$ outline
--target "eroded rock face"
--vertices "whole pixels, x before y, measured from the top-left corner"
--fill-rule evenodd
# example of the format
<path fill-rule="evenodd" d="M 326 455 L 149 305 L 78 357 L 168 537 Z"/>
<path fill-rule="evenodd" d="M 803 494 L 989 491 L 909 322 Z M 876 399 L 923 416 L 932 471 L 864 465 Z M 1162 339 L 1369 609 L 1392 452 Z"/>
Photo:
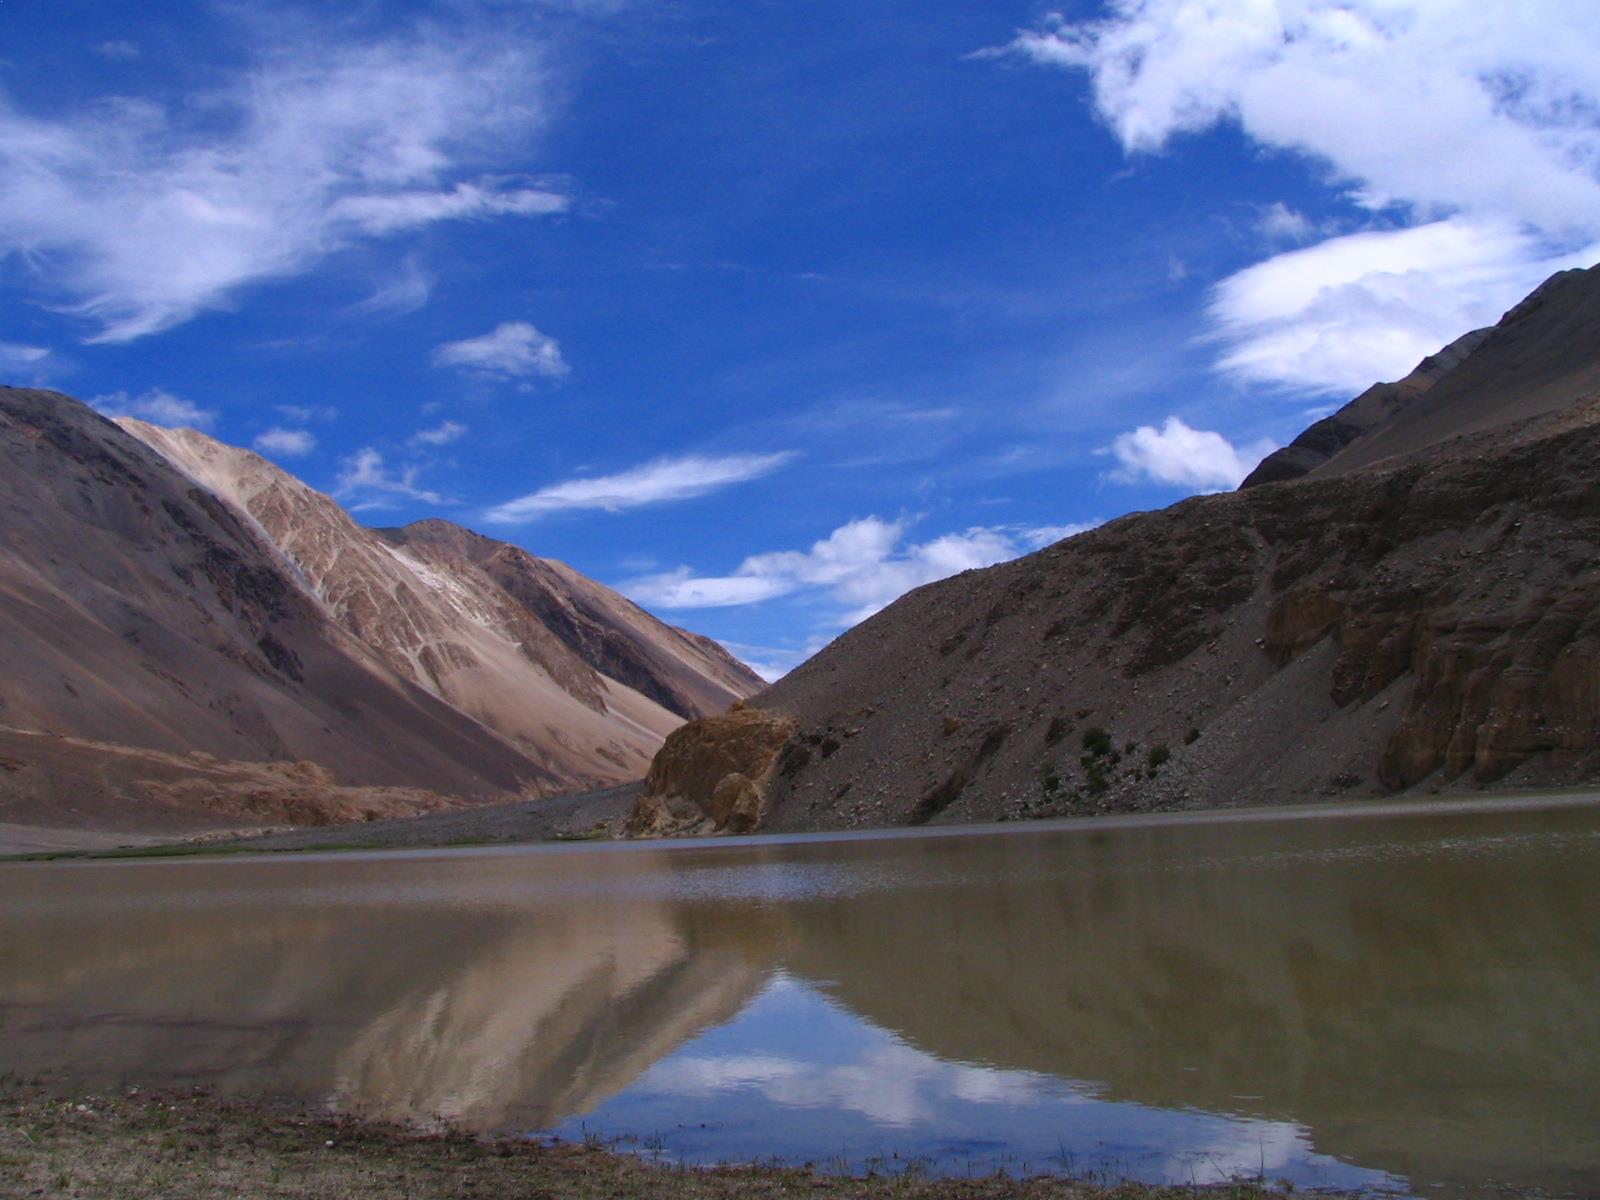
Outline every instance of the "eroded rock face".
<path fill-rule="evenodd" d="M 763 814 L 763 797 L 779 756 L 795 730 L 795 722 L 784 717 L 737 705 L 724 715 L 692 721 L 670 734 L 653 761 L 645 782 L 645 788 L 627 822 L 627 831 L 634 836 L 722 832 L 745 833 L 759 828 Z"/>

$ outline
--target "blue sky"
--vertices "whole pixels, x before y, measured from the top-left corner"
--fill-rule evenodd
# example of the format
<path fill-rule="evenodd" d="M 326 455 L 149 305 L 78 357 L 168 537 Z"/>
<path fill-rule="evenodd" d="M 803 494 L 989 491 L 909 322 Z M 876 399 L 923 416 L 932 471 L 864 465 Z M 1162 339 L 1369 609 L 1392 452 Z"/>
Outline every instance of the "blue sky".
<path fill-rule="evenodd" d="M 492 0 L 324 6 L 6 0 L 0 7 L 0 375 L 257 449 L 377 525 L 439 515 L 560 559 L 777 673 L 915 583 L 1015 555 L 1092 522 L 1233 484 L 1263 453 L 1336 403 L 1498 314 L 1553 270 L 1600 260 L 1600 34 L 1578 5 L 1545 0 L 1502 8 L 1441 0 L 1141 0 L 1051 7 L 990 1 L 764 3 Z"/>

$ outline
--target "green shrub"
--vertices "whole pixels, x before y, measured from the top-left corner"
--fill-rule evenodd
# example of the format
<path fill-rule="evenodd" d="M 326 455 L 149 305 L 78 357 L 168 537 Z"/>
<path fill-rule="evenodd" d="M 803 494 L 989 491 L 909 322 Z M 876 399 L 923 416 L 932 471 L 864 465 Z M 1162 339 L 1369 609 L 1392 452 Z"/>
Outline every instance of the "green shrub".
<path fill-rule="evenodd" d="M 1082 744 L 1084 748 L 1091 756 L 1100 757 L 1112 752 L 1112 739 L 1107 731 L 1097 726 L 1086 728 L 1082 735 Z"/>
<path fill-rule="evenodd" d="M 1150 749 L 1147 756 L 1147 766 L 1152 773 L 1171 759 L 1171 752 L 1165 744 L 1157 744 Z"/>
<path fill-rule="evenodd" d="M 1196 727 L 1191 727 L 1186 734 L 1184 741 L 1186 745 L 1192 744 L 1200 738 L 1201 734 L 1200 730 Z"/>

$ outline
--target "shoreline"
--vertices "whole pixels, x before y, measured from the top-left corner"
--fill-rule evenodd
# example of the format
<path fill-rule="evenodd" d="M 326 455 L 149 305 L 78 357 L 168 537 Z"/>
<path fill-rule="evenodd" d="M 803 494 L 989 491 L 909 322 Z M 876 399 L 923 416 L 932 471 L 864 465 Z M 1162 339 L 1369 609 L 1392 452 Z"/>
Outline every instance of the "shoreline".
<path fill-rule="evenodd" d="M 1286 1194 L 1270 1180 L 1242 1180 L 1206 1185 L 1160 1185 L 1047 1175 L 945 1178 L 925 1176 L 913 1168 L 897 1173 L 831 1174 L 804 1167 L 761 1165 L 695 1167 L 658 1163 L 595 1143 L 550 1142 L 511 1136 L 479 1136 L 457 1130 L 434 1132 L 291 1104 L 218 1097 L 202 1092 L 62 1093 L 40 1084 L 0 1077 L 0 1199 L 65 1195 L 94 1200 L 137 1195 L 192 1200 L 225 1195 L 278 1197 L 287 1200 L 430 1200 L 471 1196 L 481 1200 L 653 1197 L 716 1200 L 725 1197 L 836 1197 L 842 1200 L 1010 1200 L 1174 1200 L 1199 1194 L 1224 1200 L 1259 1200 Z"/>
<path fill-rule="evenodd" d="M 1305 799 L 1275 804 L 1097 814 L 989 823 L 959 823 L 802 831 L 764 831 L 696 837 L 624 838 L 615 833 L 640 784 L 553 798 L 366 824 L 311 827 L 236 838 L 207 837 L 132 846 L 67 848 L 0 854 L 0 864 L 148 860 L 337 853 L 415 852 L 587 844 L 617 846 L 740 845 L 917 836 L 1025 835 L 1036 830 L 1141 828 L 1206 821 L 1229 822 L 1288 821 L 1338 817 L 1379 818 L 1587 806 L 1600 803 L 1600 788 L 1554 788 L 1371 797 L 1322 801 Z"/>

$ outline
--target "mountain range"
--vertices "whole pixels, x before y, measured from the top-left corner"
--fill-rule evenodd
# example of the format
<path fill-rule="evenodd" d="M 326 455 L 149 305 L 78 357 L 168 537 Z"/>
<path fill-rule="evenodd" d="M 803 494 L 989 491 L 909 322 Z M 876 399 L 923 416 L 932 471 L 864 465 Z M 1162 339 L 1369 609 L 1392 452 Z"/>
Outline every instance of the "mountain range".
<path fill-rule="evenodd" d="M 569 568 L 441 520 L 375 530 L 264 459 L 196 432 L 108 419 L 59 393 L 0 388 L 0 825 L 71 839 L 369 820 L 646 780 L 627 827 L 634 833 L 789 830 L 996 820 L 1439 791 L 1590 784 L 1600 775 L 1600 267 L 1555 275 L 1493 327 L 1465 334 L 1398 382 L 1376 385 L 1264 460 L 1239 489 L 1124 517 L 1027 557 L 918 588 L 847 633 L 771 688 L 710 640 L 667 625 Z"/>
<path fill-rule="evenodd" d="M 201 433 L 108 419 L 62 394 L 4 387 L 0 402 L 0 823 L 115 835 L 367 819 L 614 784 L 639 778 L 666 734 L 687 719 L 718 712 L 763 686 L 757 676 L 710 640 L 667 625 L 568 567 L 436 519 L 386 531 L 361 527 L 335 503 L 253 453 L 221 444 Z"/>

